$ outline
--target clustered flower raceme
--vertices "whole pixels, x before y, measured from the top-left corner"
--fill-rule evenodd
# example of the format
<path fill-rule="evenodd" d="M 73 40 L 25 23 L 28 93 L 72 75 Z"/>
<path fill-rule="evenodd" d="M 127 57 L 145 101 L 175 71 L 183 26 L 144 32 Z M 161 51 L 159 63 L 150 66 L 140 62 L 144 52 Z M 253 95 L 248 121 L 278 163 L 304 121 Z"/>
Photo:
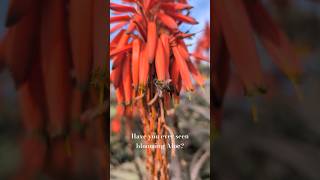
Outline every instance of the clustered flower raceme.
<path fill-rule="evenodd" d="M 255 36 L 255 34 L 269 54 L 274 63 L 293 83 L 297 83 L 301 74 L 301 66 L 298 58 L 294 52 L 286 35 L 273 20 L 272 18 L 259 0 L 254 1 L 244 0 L 213 0 L 214 5 L 213 38 L 214 43 L 213 50 L 213 65 L 211 70 L 212 90 L 212 98 L 214 121 L 214 127 L 219 129 L 222 110 L 222 105 L 230 74 L 232 73 L 230 63 L 233 65 L 235 72 L 241 81 L 246 95 L 252 96 L 266 91 L 263 69 L 261 65 L 257 50 Z"/>
<path fill-rule="evenodd" d="M 197 59 L 188 50 L 187 46 L 184 41 L 185 38 L 190 38 L 195 35 L 179 31 L 180 24 L 185 23 L 194 25 L 199 23 L 188 14 L 192 7 L 184 0 L 177 1 L 171 0 L 123 0 L 123 4 L 110 3 L 110 7 L 113 13 L 110 19 L 110 24 L 115 24 L 109 31 L 114 34 L 114 38 L 110 41 L 110 56 L 112 64 L 112 70 L 110 78 L 115 88 L 116 96 L 118 104 L 117 109 L 117 119 L 124 115 L 131 116 L 134 108 L 138 109 L 143 126 L 145 135 L 157 133 L 159 135 L 173 133 L 172 129 L 166 124 L 165 118 L 167 111 L 173 108 L 175 104 L 179 103 L 179 95 L 182 90 L 189 92 L 194 90 L 194 85 L 192 81 L 191 75 L 201 88 L 204 84 L 204 79 L 191 59 Z M 159 149 L 153 150 L 147 148 L 146 153 L 147 168 L 151 179 L 157 178 L 164 179 L 168 179 L 167 168 L 167 151 L 163 152 Z M 146 140 L 146 143 L 153 144 L 167 144 L 166 140 Z M 117 122 L 114 129 L 119 131 L 118 122 Z"/>

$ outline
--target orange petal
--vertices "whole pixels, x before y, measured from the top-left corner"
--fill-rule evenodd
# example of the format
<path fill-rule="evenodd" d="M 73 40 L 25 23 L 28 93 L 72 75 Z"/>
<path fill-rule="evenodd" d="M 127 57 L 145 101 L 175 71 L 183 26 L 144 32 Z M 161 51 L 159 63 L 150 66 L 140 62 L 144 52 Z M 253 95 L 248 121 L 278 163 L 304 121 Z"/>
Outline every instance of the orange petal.
<path fill-rule="evenodd" d="M 178 47 L 176 46 L 172 47 L 173 53 L 179 67 L 180 74 L 182 79 L 183 86 L 185 87 L 187 91 L 192 91 L 193 89 L 192 83 L 190 77 L 190 72 L 187 66 L 186 61 L 181 55 Z"/>
<path fill-rule="evenodd" d="M 111 124 L 111 131 L 115 133 L 119 133 L 121 129 L 121 122 L 119 118 L 119 117 L 116 116 L 116 117 L 112 119 Z"/>
<path fill-rule="evenodd" d="M 112 57 L 117 56 L 127 52 L 130 50 L 131 50 L 132 46 L 133 45 L 129 44 L 124 46 L 123 46 L 116 49 L 110 51 L 110 58 L 114 58 Z"/>
<path fill-rule="evenodd" d="M 172 83 L 177 91 L 180 91 L 179 86 L 179 79 L 180 75 L 179 68 L 177 61 L 174 57 L 173 59 L 170 70 L 170 77 L 172 81 Z"/>
<path fill-rule="evenodd" d="M 116 68 L 115 67 L 111 73 L 110 78 L 110 79 L 113 84 L 115 88 L 118 88 L 121 83 L 122 75 L 122 69 L 123 71 L 122 67 L 124 59 L 124 57 L 122 56 L 120 56 L 117 63 L 118 64 Z"/>
<path fill-rule="evenodd" d="M 122 83 L 117 89 L 116 87 L 115 93 L 116 91 L 116 96 L 117 102 L 119 106 L 123 106 L 121 105 L 124 104 L 125 98 L 124 93 L 124 89 Z"/>
<path fill-rule="evenodd" d="M 208 57 L 205 56 L 199 53 L 195 52 L 191 54 L 189 54 L 197 60 L 202 60 L 208 62 L 209 62 L 209 61 Z"/>
<path fill-rule="evenodd" d="M 180 13 L 177 13 L 167 12 L 167 14 L 174 18 L 176 20 L 184 22 L 190 24 L 198 24 L 198 22 L 193 18 L 189 16 L 186 16 Z"/>
<path fill-rule="evenodd" d="M 39 131 L 43 129 L 45 115 L 46 103 L 44 96 L 43 78 L 41 74 L 42 72 L 39 58 L 35 60 L 37 63 L 32 66 L 32 71 L 29 79 L 18 88 L 18 98 L 20 102 L 22 119 L 23 126 L 28 133 Z"/>
<path fill-rule="evenodd" d="M 113 70 L 121 66 L 122 66 L 122 62 L 123 56 L 121 55 L 122 56 L 117 56 L 115 57 L 113 62 L 112 63 L 112 70 Z"/>
<path fill-rule="evenodd" d="M 169 79 L 169 72 L 170 56 L 170 51 L 169 36 L 167 34 L 163 33 L 162 33 L 160 37 L 161 41 L 162 39 L 162 44 L 164 49 L 165 55 L 165 67 L 166 75 L 166 79 Z"/>
<path fill-rule="evenodd" d="M 213 38 L 214 45 L 213 48 L 213 59 L 211 59 L 212 68 L 211 70 L 210 77 L 212 85 L 211 92 L 211 100 L 214 110 L 213 108 L 214 112 L 216 110 L 220 111 L 222 107 L 223 101 L 227 87 L 229 82 L 230 72 L 230 59 L 227 47 L 225 42 L 222 36 L 221 27 L 221 25 L 217 16 L 214 16 L 213 33 L 214 31 Z M 219 123 L 220 118 L 217 118 L 214 113 L 213 115 L 214 119 L 213 118 L 214 123 Z"/>
<path fill-rule="evenodd" d="M 127 51 L 131 49 L 131 45 L 127 45 L 128 41 L 130 37 L 127 33 L 124 32 L 126 31 L 121 31 L 121 33 L 122 33 L 120 38 L 119 39 L 119 41 L 115 44 L 113 44 L 117 47 L 116 48 L 112 48 L 112 50 L 110 47 L 111 52 L 110 50 L 110 57 L 112 57 L 118 55 Z M 118 36 L 114 39 L 114 41 L 117 37 L 118 39 Z"/>
<path fill-rule="evenodd" d="M 144 10 L 147 11 L 149 10 L 151 3 L 152 0 L 144 0 L 143 3 Z"/>
<path fill-rule="evenodd" d="M 143 38 L 144 39 L 146 40 L 147 36 L 146 33 L 147 35 L 146 28 L 147 28 L 144 20 L 142 16 L 138 14 L 137 13 L 134 17 L 134 22 L 136 26 L 138 31 Z"/>
<path fill-rule="evenodd" d="M 158 41 L 156 53 L 155 65 L 156 69 L 157 76 L 158 80 L 163 81 L 165 80 L 166 72 L 166 67 L 165 52 L 162 43 L 161 39 L 159 37 Z"/>
<path fill-rule="evenodd" d="M 256 47 L 253 30 L 252 28 L 242 0 L 230 0 L 226 1 L 220 0 L 216 2 L 216 7 L 217 17 L 221 19 L 219 21 L 221 24 L 222 30 L 224 35 L 229 52 L 237 73 L 242 80 L 248 94 L 255 93 L 261 89 L 263 85 L 262 78 L 262 70 Z"/>
<path fill-rule="evenodd" d="M 135 22 L 132 20 L 131 20 L 128 26 L 127 31 L 128 35 L 129 33 L 133 33 L 134 29 L 135 31 L 136 26 Z"/>
<path fill-rule="evenodd" d="M 117 47 L 118 47 L 118 44 L 122 36 L 125 32 L 125 30 L 121 30 L 112 40 L 110 43 L 110 46 Z"/>
<path fill-rule="evenodd" d="M 122 75 L 122 81 L 124 89 L 125 99 L 125 104 L 128 105 L 131 103 L 132 93 L 132 87 L 131 82 L 132 84 L 131 71 L 131 58 L 132 57 L 128 56 L 124 59 Z"/>
<path fill-rule="evenodd" d="M 125 21 L 126 22 L 120 22 L 116 25 L 114 26 L 110 29 L 110 33 L 113 33 L 118 30 L 125 26 L 125 25 L 129 23 Z"/>
<path fill-rule="evenodd" d="M 141 52 L 140 57 L 141 57 L 139 67 L 139 85 L 143 88 L 145 87 L 148 79 L 149 71 L 149 64 L 148 60 L 146 56 L 147 52 L 146 47 L 144 47 Z"/>
<path fill-rule="evenodd" d="M 183 58 L 183 59 L 188 60 L 189 58 L 189 53 L 187 47 L 184 42 L 183 40 L 178 40 L 178 45 L 179 51 L 181 55 Z"/>
<path fill-rule="evenodd" d="M 135 8 L 131 6 L 127 6 L 123 5 L 110 2 L 110 9 L 115 11 L 122 12 L 134 12 L 132 13 L 136 12 Z"/>
<path fill-rule="evenodd" d="M 120 48 L 128 43 L 128 41 L 130 37 L 127 33 L 123 33 L 117 45 L 118 47 L 119 48 Z"/>
<path fill-rule="evenodd" d="M 61 134 L 64 130 L 65 124 L 68 118 L 70 103 L 71 88 L 70 73 L 70 67 L 68 61 L 68 51 L 66 39 L 67 39 L 67 32 L 65 31 L 66 15 L 64 10 L 65 6 L 65 0 L 56 0 L 54 1 L 44 1 L 43 6 L 41 26 L 41 51 L 43 78 L 44 76 L 45 92 L 47 101 L 49 122 L 48 123 L 48 128 L 51 135 Z"/>
<path fill-rule="evenodd" d="M 174 31 L 178 29 L 178 26 L 174 19 L 166 14 L 161 12 L 160 11 L 157 15 L 157 18 L 167 27 L 171 30 L 175 30 Z"/>
<path fill-rule="evenodd" d="M 133 40 L 132 49 L 132 72 L 133 86 L 136 88 L 138 86 L 139 80 L 139 72 L 140 56 L 140 40 L 137 38 Z"/>
<path fill-rule="evenodd" d="M 247 7 L 249 11 L 252 24 L 254 28 L 260 36 L 263 44 L 272 57 L 273 62 L 290 78 L 294 80 L 300 76 L 302 69 L 301 63 L 298 58 L 291 45 L 288 38 L 278 25 L 274 22 L 272 18 L 260 2 L 256 2 L 252 3 L 247 3 Z"/>
<path fill-rule="evenodd" d="M 192 74 L 193 77 L 196 82 L 202 87 L 204 86 L 204 80 L 202 76 L 198 70 L 193 64 L 192 62 L 188 60 L 187 63 L 189 69 Z"/>
<path fill-rule="evenodd" d="M 93 4 L 91 1 L 83 0 L 69 0 L 69 19 L 70 35 L 71 45 L 72 59 L 75 71 L 75 73 L 78 85 L 83 88 L 87 86 L 89 82 L 90 76 L 90 72 L 92 68 L 92 44 L 91 46 L 92 40 L 92 21 L 93 21 L 92 17 Z"/>
<path fill-rule="evenodd" d="M 155 54 L 157 42 L 157 30 L 156 23 L 154 21 L 150 21 L 148 22 L 148 26 L 147 43 L 146 47 L 147 49 L 147 59 L 151 65 L 153 62 L 155 58 Z"/>
<path fill-rule="evenodd" d="M 114 16 L 110 18 L 110 23 L 112 23 L 122 21 L 129 21 L 130 20 L 130 16 L 126 15 L 121 15 L 123 16 Z"/>

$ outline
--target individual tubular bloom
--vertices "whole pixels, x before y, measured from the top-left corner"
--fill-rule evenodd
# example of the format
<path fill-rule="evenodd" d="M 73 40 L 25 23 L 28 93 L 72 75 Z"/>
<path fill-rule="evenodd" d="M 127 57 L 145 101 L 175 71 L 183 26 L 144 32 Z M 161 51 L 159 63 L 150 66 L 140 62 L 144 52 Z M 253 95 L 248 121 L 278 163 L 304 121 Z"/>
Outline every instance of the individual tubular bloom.
<path fill-rule="evenodd" d="M 235 70 L 235 72 L 241 81 L 246 95 L 251 96 L 266 92 L 265 85 L 265 81 L 263 69 L 261 65 L 256 46 L 256 38 L 259 39 L 262 45 L 270 56 L 276 66 L 294 83 L 298 81 L 302 72 L 301 63 L 294 52 L 288 38 L 278 25 L 274 21 L 260 1 L 232 0 L 213 0 L 214 13 L 213 26 L 213 42 L 214 42 L 211 74 L 212 84 L 212 90 L 211 97 L 212 97 L 214 124 L 216 128 L 220 129 L 220 120 L 223 101 L 230 75 L 233 74 L 231 70 Z M 201 51 L 207 47 L 199 45 L 193 55 L 197 59 L 202 59 Z M 206 38 L 205 37 L 200 43 L 205 45 L 209 43 L 204 43 Z M 231 62 L 234 68 L 230 66 Z"/>
<path fill-rule="evenodd" d="M 110 59 L 112 66 L 111 79 L 116 91 L 118 103 L 126 109 L 138 108 L 145 134 L 170 134 L 174 132 L 170 128 L 165 122 L 166 111 L 173 107 L 173 102 L 179 103 L 179 95 L 182 90 L 189 91 L 194 91 L 193 80 L 201 86 L 204 86 L 204 79 L 191 59 L 191 54 L 188 50 L 187 46 L 184 42 L 185 38 L 193 37 L 194 34 L 185 33 L 179 30 L 180 24 L 185 23 L 193 25 L 199 24 L 193 17 L 189 16 L 189 12 L 192 7 L 184 0 L 122 0 L 123 4 L 119 4 L 111 2 L 110 7 L 114 15 L 111 16 L 110 23 L 114 25 L 111 32 L 113 37 L 110 43 Z M 152 153 L 153 150 L 147 149 L 146 154 L 147 169 L 153 180 L 158 173 L 161 174 L 161 179 L 167 179 L 167 159 L 166 153 L 159 151 Z M 154 140 L 149 140 L 145 143 L 159 143 L 166 144 L 165 141 L 151 142 Z M 163 164 L 158 167 L 157 163 Z"/>

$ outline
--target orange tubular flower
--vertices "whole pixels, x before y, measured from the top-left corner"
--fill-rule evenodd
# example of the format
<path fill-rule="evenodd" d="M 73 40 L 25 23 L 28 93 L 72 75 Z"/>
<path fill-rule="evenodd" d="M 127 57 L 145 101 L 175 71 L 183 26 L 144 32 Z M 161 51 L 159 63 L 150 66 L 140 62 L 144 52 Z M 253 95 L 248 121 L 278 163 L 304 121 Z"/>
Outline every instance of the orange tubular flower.
<path fill-rule="evenodd" d="M 112 38 L 110 44 L 110 60 L 112 64 L 111 80 L 115 88 L 117 94 L 118 104 L 122 104 L 125 109 L 138 109 L 145 135 L 157 133 L 160 135 L 165 134 L 172 134 L 174 131 L 165 122 L 167 108 L 175 107 L 170 103 L 174 102 L 178 103 L 181 90 L 190 91 L 194 90 L 193 80 L 201 86 L 204 86 L 204 80 L 194 63 L 190 58 L 190 54 L 183 38 L 191 38 L 195 35 L 179 31 L 180 24 L 185 23 L 193 25 L 199 23 L 184 10 L 189 11 L 193 8 L 186 1 L 166 0 L 139 0 L 135 1 L 131 0 L 125 0 L 123 4 L 110 3 L 113 14 L 110 19 L 110 23 L 115 25 L 111 28 Z M 151 149 L 147 149 L 146 166 L 148 171 L 149 179 L 155 179 L 157 176 L 160 179 L 168 179 L 167 164 L 167 156 L 168 152 L 156 151 Z M 145 142 L 151 144 L 159 143 L 164 144 L 168 142 L 162 141 L 158 141 L 150 139 Z"/>
<path fill-rule="evenodd" d="M 158 80 L 163 81 L 165 80 L 166 70 L 165 71 L 166 66 L 166 62 L 167 63 L 165 58 L 166 54 L 164 51 L 164 50 L 161 39 L 158 39 L 157 49 L 156 56 L 155 64 Z"/>
<path fill-rule="evenodd" d="M 128 56 L 123 60 L 125 60 L 124 62 L 122 75 L 123 79 L 122 83 L 123 83 L 124 90 L 125 96 L 125 104 L 130 104 L 132 96 L 132 86 L 131 88 L 132 80 L 130 71 L 131 69 L 131 61 L 130 56 Z"/>
<path fill-rule="evenodd" d="M 147 52 L 148 52 L 146 47 L 145 45 L 140 54 L 141 60 L 140 58 L 139 70 L 140 68 L 139 77 L 139 84 L 143 89 L 146 86 L 148 78 L 149 68 L 149 63 L 147 57 Z"/>
<path fill-rule="evenodd" d="M 137 88 L 139 79 L 139 72 L 140 56 L 140 48 L 141 50 L 140 44 L 140 40 L 137 38 L 133 40 L 132 55 L 132 71 L 133 85 L 135 89 Z"/>
<path fill-rule="evenodd" d="M 234 69 L 242 83 L 246 94 L 250 96 L 266 92 L 264 81 L 264 74 L 257 51 L 255 36 L 259 39 L 266 50 L 270 55 L 274 63 L 289 79 L 295 83 L 297 82 L 302 72 L 300 63 L 292 48 L 286 35 L 273 20 L 263 5 L 259 0 L 254 1 L 238 0 L 214 0 L 213 38 L 214 43 L 213 56 L 213 69 L 211 69 L 211 78 L 213 82 L 212 104 L 214 105 L 214 121 L 215 128 L 219 128 L 223 100 L 228 82 L 228 78 L 231 73 L 230 62 L 234 67 Z M 209 46 L 209 41 L 205 36 L 210 36 L 210 30 L 206 32 L 204 38 L 200 39 L 199 44 L 192 56 L 198 60 L 203 59 L 203 51 Z"/>
<path fill-rule="evenodd" d="M 152 21 L 151 21 L 149 22 L 148 23 L 148 29 L 147 42 L 147 46 L 146 46 L 148 50 L 147 51 L 147 58 L 150 64 L 153 63 L 155 55 L 156 48 L 157 42 L 157 32 L 156 23 Z"/>

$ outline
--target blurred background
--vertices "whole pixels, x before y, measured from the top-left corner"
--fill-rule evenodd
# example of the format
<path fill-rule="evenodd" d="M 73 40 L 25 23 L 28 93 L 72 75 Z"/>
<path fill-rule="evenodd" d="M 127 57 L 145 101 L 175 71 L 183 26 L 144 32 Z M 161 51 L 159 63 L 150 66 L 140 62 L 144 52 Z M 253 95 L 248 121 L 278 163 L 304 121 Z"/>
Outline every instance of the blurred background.
<path fill-rule="evenodd" d="M 18 140 L 21 135 L 22 129 L 22 125 L 20 121 L 19 107 L 17 99 L 17 93 L 14 86 L 14 82 L 7 69 L 0 72 L 0 179 L 7 179 L 13 175 L 17 169 L 20 161 L 20 153 L 19 144 Z M 0 0 L 0 39 L 2 39 L 5 29 L 5 24 L 4 26 L 8 5 L 8 0 Z"/>
<path fill-rule="evenodd" d="M 105 95 L 104 84 L 107 77 L 100 66 L 105 59 L 106 52 L 103 48 L 106 44 L 104 10 L 106 6 L 106 1 L 84 1 L 78 6 L 68 0 L 52 1 L 28 1 L 27 4 L 22 4 L 26 1 L 11 1 L 11 15 L 9 19 L 16 21 L 9 25 L 5 26 L 9 4 L 9 0 L 0 0 L 0 37 L 1 43 L 8 29 L 10 31 L 11 45 L 18 41 L 14 46 L 9 46 L 14 54 L 18 54 L 18 49 L 27 49 L 27 53 L 17 58 L 18 62 L 12 67 L 3 67 L 2 55 L 0 65 L 0 179 L 22 179 L 106 179 L 107 173 L 107 153 L 106 144 L 107 140 L 105 106 L 107 99 Z M 46 43 L 40 44 L 40 39 L 45 36 L 40 36 L 40 31 L 29 31 L 36 23 L 30 24 L 30 21 L 24 21 L 27 15 L 31 21 L 41 16 L 36 12 L 41 12 L 42 21 L 41 28 L 46 29 L 49 37 L 55 37 L 53 41 L 46 39 Z M 15 82 L 8 69 L 22 69 L 26 67 L 21 62 L 27 62 L 27 69 L 32 69 L 32 73 L 25 73 L 23 82 Z M 79 24 L 83 25 L 84 20 L 76 22 L 85 10 L 88 16 L 84 22 L 89 22 L 91 26 L 85 26 L 88 31 L 82 32 L 80 37 L 73 31 L 69 33 L 69 29 L 78 30 Z M 75 76 L 77 70 L 76 64 L 86 63 L 84 73 L 87 78 L 80 87 L 79 78 Z M 76 40 L 80 46 L 86 44 L 85 51 L 88 56 L 77 59 L 76 55 L 80 54 L 77 47 L 73 47 Z M 61 126 L 50 132 L 49 122 L 56 122 L 60 120 Z M 54 93 L 44 93 L 44 83 L 55 87 L 45 89 Z M 46 71 L 42 74 L 41 68 L 45 67 L 44 62 L 49 62 L 53 64 L 48 65 Z M 39 55 L 41 50 L 41 58 L 34 56 L 29 56 L 34 50 Z M 47 81 L 41 78 L 49 74 L 53 77 Z M 56 106 L 55 112 L 51 111 L 49 106 Z M 25 36 L 19 38 L 17 34 L 22 32 Z M 50 56 L 44 57 L 45 49 Z M 98 88 L 99 90 L 99 98 L 103 100 L 98 103 Z M 25 103 L 22 109 L 19 102 Z M 95 17 L 95 21 L 92 23 L 91 17 Z M 52 45 L 52 48 L 46 48 L 46 45 Z M 102 48 L 97 48 L 92 52 L 93 46 Z M 23 123 L 22 116 L 27 117 Z M 46 20 L 53 20 L 43 24 Z M 69 18 L 71 13 L 74 18 Z M 57 114 L 61 117 L 53 117 Z M 12 60 L 12 57 L 5 57 Z M 34 36 L 34 38 L 24 38 Z M 40 105 L 40 101 L 45 102 Z"/>
<path fill-rule="evenodd" d="M 236 76 L 232 78 L 232 82 L 228 89 L 225 101 L 223 118 L 221 132 L 213 141 L 212 155 L 214 160 L 212 164 L 214 179 L 219 180 L 316 180 L 320 179 L 320 65 L 320 1 L 306 0 L 262 0 L 270 13 L 287 34 L 295 47 L 295 51 L 303 62 L 304 72 L 301 82 L 297 90 L 289 80 L 275 68 L 265 51 L 258 42 L 259 52 L 268 75 L 268 92 L 265 96 L 252 99 L 246 98 L 237 84 L 238 80 Z M 251 109 L 253 100 L 256 104 L 257 112 L 257 119 L 254 123 L 251 113 Z"/>

